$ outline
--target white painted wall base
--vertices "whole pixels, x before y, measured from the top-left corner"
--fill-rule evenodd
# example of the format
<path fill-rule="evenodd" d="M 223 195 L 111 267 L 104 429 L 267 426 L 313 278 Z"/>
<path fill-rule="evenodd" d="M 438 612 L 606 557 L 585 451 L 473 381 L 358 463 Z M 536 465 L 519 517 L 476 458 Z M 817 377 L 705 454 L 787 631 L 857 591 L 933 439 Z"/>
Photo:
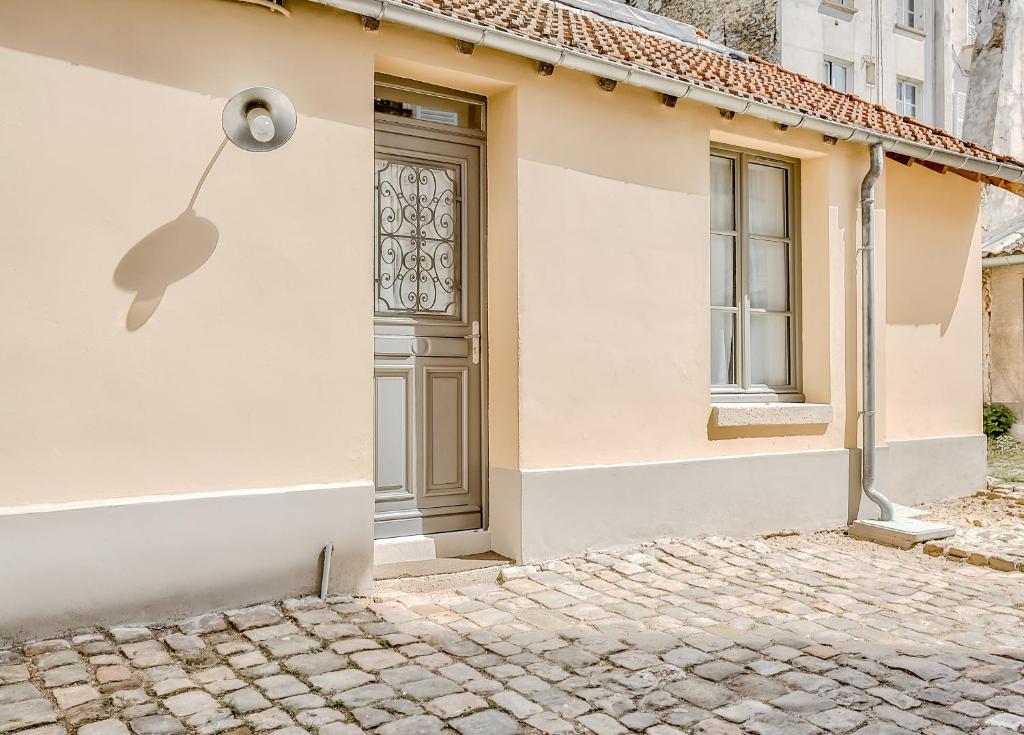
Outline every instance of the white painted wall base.
<path fill-rule="evenodd" d="M 126 499 L 100 503 L 0 508 L 0 638 L 20 638 L 84 625 L 168 620 L 193 613 L 319 591 L 321 547 L 334 543 L 330 587 L 336 593 L 361 592 L 371 589 L 373 492 L 371 484 L 357 483 Z"/>
<path fill-rule="evenodd" d="M 859 450 L 838 449 L 764 455 L 751 455 L 657 463 L 531 470 L 521 471 L 521 561 L 536 561 L 578 554 L 590 550 L 628 546 L 661 537 L 713 534 L 742 536 L 785 529 L 812 530 L 844 526 L 857 517 L 877 517 L 877 508 L 861 496 L 859 484 Z M 985 486 L 985 436 L 973 435 L 890 442 L 879 450 L 879 486 L 893 501 L 909 505 L 942 498 L 967 495 Z M 496 514 L 491 515 L 492 532 L 505 522 Z"/>
<path fill-rule="evenodd" d="M 491 533 L 487 530 L 470 530 L 443 533 L 380 539 L 374 540 L 373 557 L 374 565 L 430 560 L 441 558 L 450 558 L 491 551 Z"/>
<path fill-rule="evenodd" d="M 663 537 L 713 534 L 741 536 L 782 529 L 813 529 L 846 525 L 849 503 L 849 453 L 845 450 L 741 456 L 656 463 L 523 471 L 522 476 L 523 516 L 523 561 L 535 561 L 578 554 L 588 550 L 621 547 Z"/>

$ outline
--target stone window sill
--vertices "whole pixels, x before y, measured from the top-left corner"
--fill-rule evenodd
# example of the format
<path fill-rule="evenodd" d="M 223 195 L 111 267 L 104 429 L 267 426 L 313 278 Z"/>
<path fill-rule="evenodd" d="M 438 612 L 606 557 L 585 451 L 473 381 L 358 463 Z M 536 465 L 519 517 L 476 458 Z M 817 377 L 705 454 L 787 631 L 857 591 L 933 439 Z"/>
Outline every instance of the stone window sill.
<path fill-rule="evenodd" d="M 720 428 L 733 427 L 793 425 L 818 425 L 831 423 L 833 418 L 832 406 L 828 404 L 796 403 L 724 403 L 713 406 L 712 418 L 713 424 Z"/>
<path fill-rule="evenodd" d="M 820 8 L 851 17 L 857 13 L 858 9 L 854 7 L 852 3 L 848 4 L 834 0 L 820 0 Z"/>
<path fill-rule="evenodd" d="M 926 34 L 925 30 L 905 25 L 901 23 L 895 23 L 895 30 L 899 32 L 921 38 L 926 38 Z"/>

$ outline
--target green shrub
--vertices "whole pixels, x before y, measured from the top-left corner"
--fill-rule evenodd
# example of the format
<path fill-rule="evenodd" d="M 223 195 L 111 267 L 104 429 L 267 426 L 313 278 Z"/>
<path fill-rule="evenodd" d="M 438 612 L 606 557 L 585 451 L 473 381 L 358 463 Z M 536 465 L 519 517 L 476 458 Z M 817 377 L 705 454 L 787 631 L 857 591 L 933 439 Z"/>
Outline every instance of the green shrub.
<path fill-rule="evenodd" d="M 991 438 L 1002 436 L 1008 433 L 1011 427 L 1015 422 L 1015 417 L 1011 410 L 1003 404 L 999 403 L 986 403 L 984 406 L 983 422 L 985 434 Z"/>

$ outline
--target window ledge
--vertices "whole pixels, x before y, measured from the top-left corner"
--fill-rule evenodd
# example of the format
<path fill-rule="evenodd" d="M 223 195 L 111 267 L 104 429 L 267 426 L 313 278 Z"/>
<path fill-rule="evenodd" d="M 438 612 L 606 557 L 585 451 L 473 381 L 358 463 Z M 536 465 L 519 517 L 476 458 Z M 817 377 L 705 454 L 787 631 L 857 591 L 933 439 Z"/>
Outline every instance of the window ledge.
<path fill-rule="evenodd" d="M 774 425 L 810 425 L 831 423 L 833 418 L 832 406 L 828 404 L 796 403 L 726 403 L 714 405 L 712 413 L 712 421 L 718 427 L 736 427 Z"/>
<path fill-rule="evenodd" d="M 836 13 L 851 17 L 857 13 L 858 9 L 851 4 L 847 4 L 836 0 L 820 0 L 820 8 L 823 9 L 832 11 Z"/>
<path fill-rule="evenodd" d="M 907 34 L 922 38 L 926 38 L 926 31 L 923 29 L 910 26 L 900 23 L 895 23 L 895 30 Z"/>

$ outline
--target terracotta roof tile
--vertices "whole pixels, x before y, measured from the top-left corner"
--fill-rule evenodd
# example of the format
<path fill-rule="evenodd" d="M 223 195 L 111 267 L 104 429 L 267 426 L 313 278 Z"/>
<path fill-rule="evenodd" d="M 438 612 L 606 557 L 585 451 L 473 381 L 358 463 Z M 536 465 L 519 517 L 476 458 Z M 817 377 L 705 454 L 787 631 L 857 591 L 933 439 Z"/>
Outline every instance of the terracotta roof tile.
<path fill-rule="evenodd" d="M 596 16 L 550 0 L 395 0 L 402 4 L 511 33 L 519 36 L 625 64 L 629 66 L 761 102 L 790 111 L 845 125 L 853 125 L 898 138 L 992 161 L 1001 161 L 1020 166 L 1024 164 L 1010 157 L 997 154 L 938 129 L 753 56 L 742 60 L 637 27 Z"/>

